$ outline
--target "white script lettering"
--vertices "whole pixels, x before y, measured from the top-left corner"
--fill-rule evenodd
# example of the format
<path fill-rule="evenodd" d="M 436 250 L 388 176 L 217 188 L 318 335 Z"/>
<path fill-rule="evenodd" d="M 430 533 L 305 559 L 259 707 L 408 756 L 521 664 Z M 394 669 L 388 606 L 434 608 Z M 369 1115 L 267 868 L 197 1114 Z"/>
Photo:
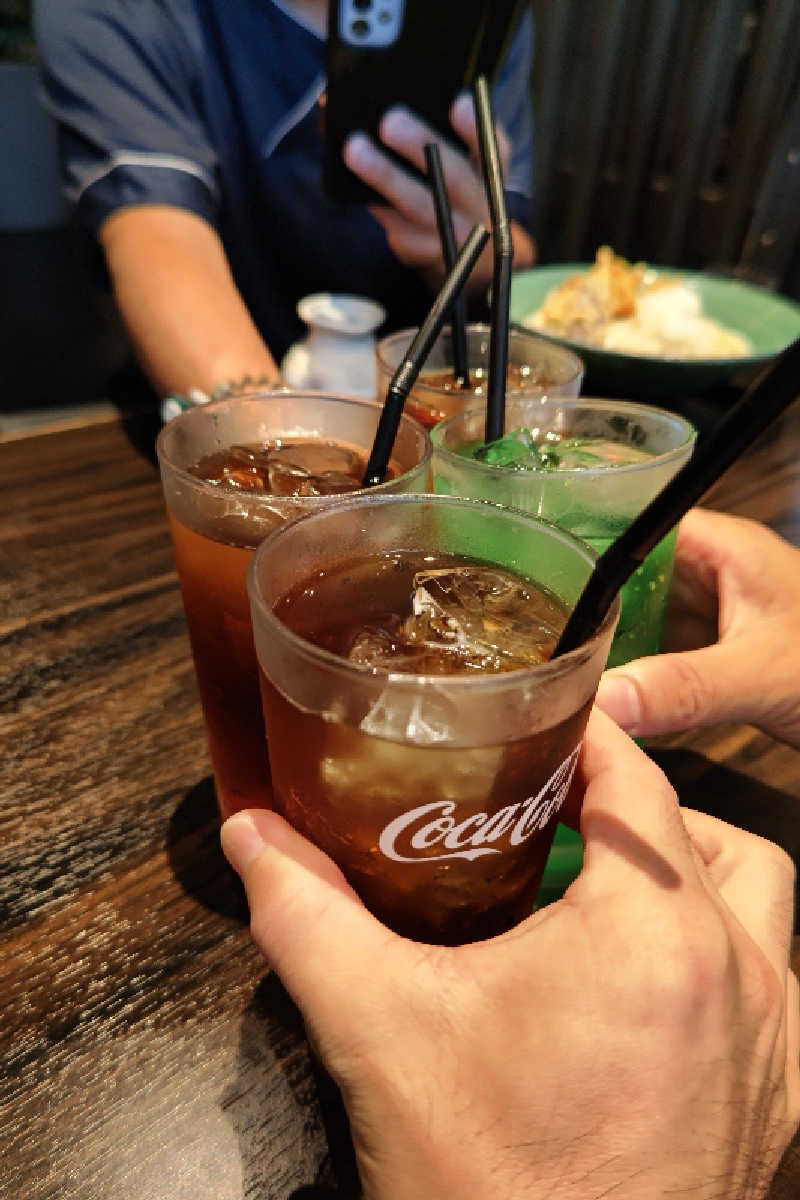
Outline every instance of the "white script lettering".
<path fill-rule="evenodd" d="M 458 858 L 473 860 L 485 855 L 503 853 L 503 847 L 486 844 L 497 842 L 508 833 L 508 845 L 519 846 L 548 824 L 563 803 L 573 776 L 580 747 L 578 745 L 561 764 L 536 795 L 514 805 L 509 805 L 490 815 L 485 813 L 473 814 L 459 822 L 456 818 L 456 804 L 450 800 L 421 805 L 399 816 L 384 827 L 379 839 L 379 848 L 386 857 L 398 862 L 427 862 Z M 442 843 L 447 852 L 434 855 L 419 853 L 410 855 L 401 853 L 397 845 L 402 838 L 407 839 L 409 850 L 424 851 Z"/>

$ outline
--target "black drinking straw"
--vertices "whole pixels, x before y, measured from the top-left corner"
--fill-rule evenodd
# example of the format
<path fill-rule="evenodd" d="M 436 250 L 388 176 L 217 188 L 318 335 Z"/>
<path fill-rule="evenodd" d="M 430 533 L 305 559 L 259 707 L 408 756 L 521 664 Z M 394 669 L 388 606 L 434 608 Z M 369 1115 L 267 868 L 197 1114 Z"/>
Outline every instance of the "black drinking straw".
<path fill-rule="evenodd" d="M 508 355 L 509 311 L 513 246 L 505 199 L 500 161 L 488 84 L 485 76 L 479 75 L 474 84 L 477 128 L 484 181 L 489 205 L 493 240 L 494 263 L 490 311 L 490 334 L 485 435 L 485 442 L 493 441 L 502 436 L 504 431 L 506 382 Z"/>
<path fill-rule="evenodd" d="M 376 486 L 383 481 L 388 465 L 405 402 L 454 302 L 487 242 L 489 235 L 485 226 L 478 224 L 473 227 L 464 243 L 453 268 L 449 273 L 428 314 L 418 331 L 392 378 L 380 417 L 373 445 L 362 482 L 364 487 Z"/>
<path fill-rule="evenodd" d="M 455 264 L 457 253 L 452 213 L 445 185 L 440 153 L 437 143 L 426 143 L 424 148 L 427 172 L 433 196 L 437 223 L 442 249 L 445 272 L 450 272 Z M 455 381 L 460 388 L 468 384 L 468 366 L 464 294 L 460 294 L 453 303 L 451 321 L 451 332 L 453 356 L 453 373 Z"/>
<path fill-rule="evenodd" d="M 782 411 L 800 394 L 800 339 L 796 339 L 757 376 L 740 399 L 699 446 L 692 457 L 599 558 L 553 652 L 554 658 L 579 646 L 596 631 L 606 615 L 617 593 L 657 544 Z"/>

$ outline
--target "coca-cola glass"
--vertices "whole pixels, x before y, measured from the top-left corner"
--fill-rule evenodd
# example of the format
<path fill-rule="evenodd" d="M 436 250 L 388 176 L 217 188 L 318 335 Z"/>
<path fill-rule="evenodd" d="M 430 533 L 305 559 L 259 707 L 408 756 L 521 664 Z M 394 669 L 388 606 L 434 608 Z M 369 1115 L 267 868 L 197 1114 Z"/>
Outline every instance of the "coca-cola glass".
<path fill-rule="evenodd" d="M 248 580 L 276 809 L 335 860 L 368 907 L 394 930 L 418 940 L 452 945 L 496 935 L 530 914 L 617 618 L 616 602 L 593 637 L 573 652 L 548 662 L 559 631 L 592 571 L 596 554 L 573 535 L 538 518 L 485 503 L 439 496 L 408 495 L 344 499 L 336 507 L 287 524 L 268 537 L 253 557 Z"/>
<path fill-rule="evenodd" d="M 185 412 L 163 427 L 156 446 L 214 773 L 218 801 L 222 818 L 246 807 L 271 807 L 272 796 L 246 585 L 247 569 L 254 550 L 267 533 L 289 518 L 330 505 L 345 491 L 358 490 L 382 409 L 376 403 L 322 393 L 282 390 L 237 396 Z M 425 431 L 414 421 L 403 416 L 394 446 L 388 478 L 379 491 L 423 491 L 428 483 L 431 444 Z"/>

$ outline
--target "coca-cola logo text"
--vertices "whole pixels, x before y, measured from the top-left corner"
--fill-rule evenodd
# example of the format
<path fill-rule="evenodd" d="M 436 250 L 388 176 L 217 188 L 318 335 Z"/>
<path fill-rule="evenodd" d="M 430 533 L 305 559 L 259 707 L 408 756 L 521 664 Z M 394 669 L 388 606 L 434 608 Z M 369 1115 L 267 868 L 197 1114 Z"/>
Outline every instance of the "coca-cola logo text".
<path fill-rule="evenodd" d="M 456 803 L 449 801 L 439 801 L 421 805 L 402 814 L 385 826 L 379 838 L 379 848 L 386 857 L 398 862 L 427 862 L 458 858 L 473 860 L 485 855 L 502 853 L 504 847 L 521 845 L 538 831 L 545 827 L 564 802 L 575 768 L 580 748 L 579 744 L 560 765 L 536 795 L 518 803 L 506 806 L 491 814 L 480 812 L 459 820 Z M 443 846 L 443 853 L 427 854 L 431 847 Z M 399 843 L 409 852 L 401 853 Z"/>

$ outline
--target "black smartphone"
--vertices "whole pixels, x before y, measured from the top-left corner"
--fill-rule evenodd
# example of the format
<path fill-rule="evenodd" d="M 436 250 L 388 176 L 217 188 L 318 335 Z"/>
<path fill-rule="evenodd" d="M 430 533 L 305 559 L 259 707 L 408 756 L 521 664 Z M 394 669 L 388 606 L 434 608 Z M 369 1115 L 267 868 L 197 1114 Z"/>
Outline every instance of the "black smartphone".
<path fill-rule="evenodd" d="M 342 160 L 342 147 L 349 134 L 361 130 L 376 139 L 380 119 L 392 105 L 403 104 L 455 145 L 459 142 L 447 118 L 453 101 L 481 73 L 493 80 L 528 0 L 330 0 L 327 46 L 327 86 L 323 111 L 323 185 L 327 196 L 337 201 L 363 203 L 381 199 L 349 170 Z M 414 168 L 404 159 L 398 159 L 409 172 Z"/>

